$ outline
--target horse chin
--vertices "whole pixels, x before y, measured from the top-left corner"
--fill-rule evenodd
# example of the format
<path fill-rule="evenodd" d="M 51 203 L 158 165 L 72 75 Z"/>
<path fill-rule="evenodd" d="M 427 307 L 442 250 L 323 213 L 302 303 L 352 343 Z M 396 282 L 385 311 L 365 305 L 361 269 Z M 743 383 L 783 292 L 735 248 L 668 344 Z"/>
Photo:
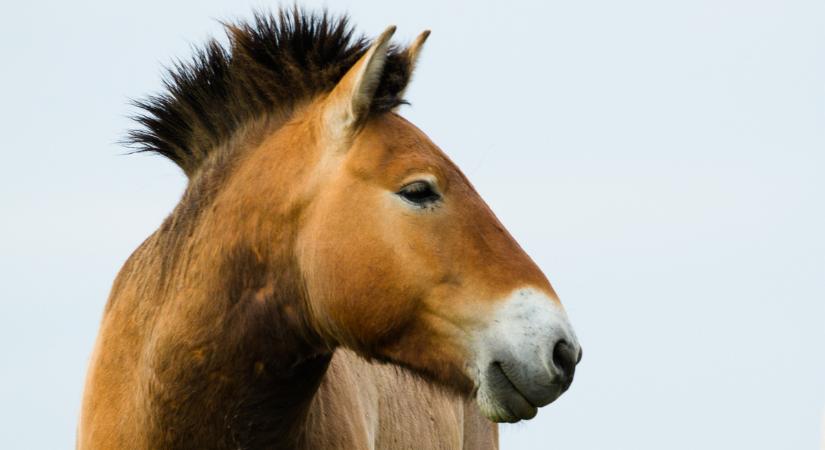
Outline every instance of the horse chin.
<path fill-rule="evenodd" d="M 534 417 L 537 413 L 538 409 L 527 402 L 524 398 L 518 394 L 502 401 L 492 400 L 494 401 L 484 401 L 478 400 L 479 409 L 483 415 L 493 422 L 502 423 L 516 423 L 522 420 L 528 420 Z"/>
<path fill-rule="evenodd" d="M 530 403 L 519 393 L 515 391 L 503 392 L 492 392 L 488 390 L 479 390 L 476 399 L 480 410 L 483 415 L 492 421 L 502 423 L 514 423 L 524 420 L 532 419 L 538 413 L 538 408 Z"/>

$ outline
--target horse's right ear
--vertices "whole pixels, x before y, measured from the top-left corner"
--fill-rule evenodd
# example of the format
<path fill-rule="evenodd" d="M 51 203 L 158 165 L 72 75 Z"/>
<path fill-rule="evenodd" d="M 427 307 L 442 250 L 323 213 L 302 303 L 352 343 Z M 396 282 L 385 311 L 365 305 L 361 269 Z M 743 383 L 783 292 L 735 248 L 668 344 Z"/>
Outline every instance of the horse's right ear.
<path fill-rule="evenodd" d="M 346 139 L 354 135 L 369 115 L 370 107 L 384 69 L 389 42 L 396 28 L 391 25 L 380 35 L 367 51 L 349 70 L 338 83 L 326 99 L 323 108 L 324 127 L 331 135 L 332 139 Z"/>

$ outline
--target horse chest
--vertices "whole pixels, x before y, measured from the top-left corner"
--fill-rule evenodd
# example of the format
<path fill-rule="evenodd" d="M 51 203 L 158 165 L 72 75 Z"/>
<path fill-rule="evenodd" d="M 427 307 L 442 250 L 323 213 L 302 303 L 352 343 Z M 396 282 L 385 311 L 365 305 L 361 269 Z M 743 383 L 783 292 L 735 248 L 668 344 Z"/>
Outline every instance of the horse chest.
<path fill-rule="evenodd" d="M 471 404 L 469 409 L 463 400 L 394 366 L 367 362 L 350 351 L 338 350 L 333 358 L 328 371 L 312 403 L 307 424 L 308 448 L 351 449 L 411 449 L 432 450 L 497 449 L 496 425 L 480 417 Z"/>

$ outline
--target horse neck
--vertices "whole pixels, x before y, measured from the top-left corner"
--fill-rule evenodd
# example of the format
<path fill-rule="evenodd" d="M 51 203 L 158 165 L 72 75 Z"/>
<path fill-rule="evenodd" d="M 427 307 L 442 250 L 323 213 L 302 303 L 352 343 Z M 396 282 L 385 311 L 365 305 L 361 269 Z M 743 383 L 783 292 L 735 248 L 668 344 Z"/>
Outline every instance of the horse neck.
<path fill-rule="evenodd" d="M 217 187 L 194 184 L 188 190 L 175 212 L 160 229 L 154 239 L 161 250 L 159 269 L 164 302 L 157 314 L 152 352 L 153 377 L 163 376 L 161 380 L 149 380 L 154 397 L 148 400 L 155 423 L 164 429 L 191 430 L 201 436 L 206 447 L 220 442 L 245 447 L 281 446 L 294 449 L 300 445 L 308 408 L 329 363 L 331 352 L 314 332 L 308 320 L 302 279 L 291 251 L 296 224 L 272 224 L 270 220 L 254 219 L 264 213 L 249 210 L 248 206 L 228 195 L 199 196 L 199 193 L 219 191 Z M 204 414 L 210 415 L 210 427 L 204 427 Z M 190 439 L 191 433 L 177 433 Z M 202 178 L 196 182 L 205 183 L 209 178 Z M 165 436 L 166 443 L 175 436 Z"/>

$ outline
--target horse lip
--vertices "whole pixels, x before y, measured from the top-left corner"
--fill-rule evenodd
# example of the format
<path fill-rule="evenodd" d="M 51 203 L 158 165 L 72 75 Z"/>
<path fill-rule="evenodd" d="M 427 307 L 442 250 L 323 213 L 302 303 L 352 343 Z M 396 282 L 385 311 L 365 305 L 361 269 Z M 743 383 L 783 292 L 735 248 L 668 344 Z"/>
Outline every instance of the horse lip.
<path fill-rule="evenodd" d="M 549 391 L 545 394 L 537 397 L 536 393 L 530 394 L 525 392 L 508 372 L 508 365 L 497 360 L 491 363 L 491 368 L 509 385 L 510 389 L 516 393 L 530 405 L 535 408 L 541 408 L 557 400 L 563 393 L 567 391 L 570 386 L 572 379 L 566 384 L 555 382 L 551 382 L 546 384 L 542 383 L 541 387 Z"/>
<path fill-rule="evenodd" d="M 541 407 L 532 402 L 518 387 L 511 379 L 508 375 L 501 362 L 497 361 L 493 361 L 492 366 L 497 370 L 513 391 L 514 391 L 519 395 L 530 405 L 535 408 Z"/>
<path fill-rule="evenodd" d="M 530 409 L 518 412 L 511 401 L 500 399 L 500 406 L 504 408 L 507 412 L 509 417 L 498 419 L 495 421 L 504 421 L 513 423 L 522 420 L 528 420 L 534 418 L 539 408 L 531 402 L 516 386 L 507 375 L 502 364 L 497 361 L 490 363 L 489 374 L 500 380 L 505 384 L 504 389 L 497 392 L 496 396 L 501 398 L 502 394 L 509 396 L 517 396 L 519 400 L 524 402 Z"/>

